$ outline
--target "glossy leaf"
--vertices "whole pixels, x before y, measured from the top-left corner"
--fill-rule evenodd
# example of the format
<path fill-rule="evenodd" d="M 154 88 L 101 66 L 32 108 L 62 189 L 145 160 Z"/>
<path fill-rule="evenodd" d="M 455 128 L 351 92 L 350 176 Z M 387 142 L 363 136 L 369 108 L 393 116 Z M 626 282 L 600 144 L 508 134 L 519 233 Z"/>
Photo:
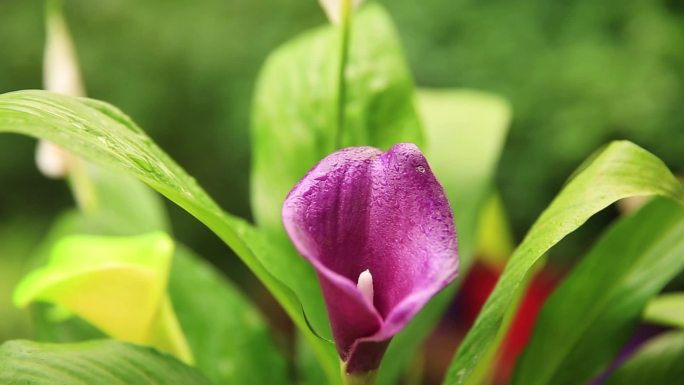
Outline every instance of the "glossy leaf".
<path fill-rule="evenodd" d="M 443 185 L 452 207 L 457 227 L 461 268 L 460 275 L 465 274 L 472 257 L 479 213 L 489 193 L 510 120 L 510 106 L 502 99 L 489 93 L 467 90 L 423 90 L 418 93 L 418 105 L 425 127 L 427 143 L 427 157 L 433 171 Z M 436 324 L 455 293 L 457 285 L 453 285 L 444 292 L 435 297 L 391 343 L 381 366 L 377 381 L 379 385 L 394 385 L 405 370 L 409 361 L 418 351 L 424 339 Z"/>
<path fill-rule="evenodd" d="M 312 295 L 294 291 L 280 280 L 297 277 L 293 272 L 297 267 L 288 265 L 287 259 L 271 240 L 243 220 L 225 213 L 216 204 L 197 184 L 195 180 L 190 177 L 145 135 L 127 116 L 111 105 L 91 99 L 69 97 L 42 91 L 20 91 L 0 95 L 0 132 L 13 132 L 49 140 L 88 160 L 138 178 L 192 214 L 226 242 L 265 285 L 288 313 L 295 323 L 309 338 L 320 357 L 327 357 L 329 371 L 337 373 L 337 363 L 332 345 L 312 335 L 303 312 L 304 307 L 298 298 Z"/>
<path fill-rule="evenodd" d="M 676 292 L 678 293 L 667 293 L 653 299 L 649 302 L 644 311 L 643 318 L 646 322 L 667 326 L 678 327 L 676 328 L 684 329 L 684 293 Z"/>
<path fill-rule="evenodd" d="M 662 384 L 680 384 L 684 376 L 684 340 L 684 332 L 675 331 L 666 333 L 656 337 L 645 344 L 602 384 L 607 385 L 639 385 Z"/>
<path fill-rule="evenodd" d="M 14 384 L 31 385 L 128 385 L 132 384 L 141 385 L 210 385 L 209 381 L 196 371 L 170 356 L 158 352 L 152 349 L 112 340 L 103 340 L 70 344 L 44 344 L 28 341 L 17 340 L 7 342 L 0 346 L 0 383 L 10 385 Z"/>
<path fill-rule="evenodd" d="M 545 384 L 564 385 L 586 383 L 607 368 L 629 339 L 647 302 L 684 268 L 684 210 L 675 203 L 661 198 L 649 204 L 636 213 L 622 220 L 607 232 L 550 297 L 539 314 L 532 337 L 518 364 L 512 383 L 520 385 L 541 385 Z"/>
<path fill-rule="evenodd" d="M 576 173 L 574 177 L 541 215 L 510 259 L 502 275 L 479 315 L 474 325 L 460 346 L 447 374 L 444 384 L 463 384 L 494 341 L 506 314 L 513 303 L 525 277 L 542 255 L 567 235 L 579 227 L 597 212 L 620 199 L 632 196 L 659 195 L 671 197 L 684 205 L 684 189 L 659 158 L 629 142 L 619 141 L 613 143 L 596 155 Z"/>

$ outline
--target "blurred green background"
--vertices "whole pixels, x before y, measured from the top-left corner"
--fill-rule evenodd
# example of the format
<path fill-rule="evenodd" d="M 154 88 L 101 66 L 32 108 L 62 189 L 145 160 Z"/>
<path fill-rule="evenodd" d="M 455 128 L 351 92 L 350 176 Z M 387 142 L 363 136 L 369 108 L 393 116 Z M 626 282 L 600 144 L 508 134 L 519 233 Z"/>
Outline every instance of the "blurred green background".
<path fill-rule="evenodd" d="M 684 2 L 680 0 L 504 0 L 383 0 L 397 24 L 418 85 L 436 87 L 466 87 L 495 92 L 511 100 L 515 117 L 502 159 L 497 181 L 517 236 L 521 237 L 577 165 L 599 146 L 614 138 L 630 139 L 664 159 L 674 171 L 684 172 Z M 258 70 L 270 51 L 299 32 L 326 21 L 315 0 L 201 0 L 197 1 L 65 0 L 65 13 L 73 34 L 89 96 L 115 104 L 132 117 L 228 211 L 248 218 L 249 122 L 250 102 Z M 8 292 L 22 271 L 22 259 L 48 227 L 51 219 L 72 202 L 65 183 L 44 179 L 34 167 L 34 141 L 17 135 L 0 137 L 0 309 L 6 309 Z M 42 0 L 0 0 L 0 92 L 40 87 L 44 33 Z M 177 238 L 221 266 L 238 282 L 249 283 L 247 271 L 211 233 L 188 215 L 169 204 Z M 613 215 L 610 211 L 565 244 L 560 254 L 574 255 L 586 248 L 595 230 Z M 22 323 L 0 326 L 0 340 L 24 334 Z"/>

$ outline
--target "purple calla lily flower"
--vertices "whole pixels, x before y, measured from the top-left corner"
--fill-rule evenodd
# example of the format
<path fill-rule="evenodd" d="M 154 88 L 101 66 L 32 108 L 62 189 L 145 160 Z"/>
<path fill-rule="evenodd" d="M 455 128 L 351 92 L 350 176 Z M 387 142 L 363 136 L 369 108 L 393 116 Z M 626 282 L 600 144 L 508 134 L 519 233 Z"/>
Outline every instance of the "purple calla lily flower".
<path fill-rule="evenodd" d="M 338 353 L 345 363 L 347 373 L 368 372 L 377 369 L 390 341 L 434 295 L 455 279 L 458 268 L 457 244 L 454 223 L 449 204 L 441 186 L 432 173 L 424 156 L 414 144 L 397 144 L 385 153 L 371 147 L 351 147 L 333 153 L 316 165 L 292 190 L 285 201 L 282 214 L 285 228 L 297 249 L 314 267 L 321 285 Z"/>

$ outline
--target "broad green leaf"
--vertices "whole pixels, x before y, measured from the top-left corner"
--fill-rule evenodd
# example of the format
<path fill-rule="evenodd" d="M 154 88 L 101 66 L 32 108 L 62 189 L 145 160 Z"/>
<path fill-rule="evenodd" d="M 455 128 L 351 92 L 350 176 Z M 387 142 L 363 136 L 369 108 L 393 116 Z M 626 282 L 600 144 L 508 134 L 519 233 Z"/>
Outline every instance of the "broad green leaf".
<path fill-rule="evenodd" d="M 534 224 L 523 241 L 513 254 L 502 275 L 479 315 L 474 325 L 460 346 L 447 374 L 444 384 L 463 384 L 493 342 L 502 324 L 505 315 L 514 301 L 522 283 L 530 270 L 541 257 L 546 252 L 568 234 L 575 230 L 597 212 L 620 199 L 632 196 L 660 195 L 670 197 L 684 205 L 684 189 L 659 158 L 630 142 L 618 141 L 612 143 L 581 168 Z"/>
<path fill-rule="evenodd" d="M 684 378 L 684 342 L 684 332 L 678 331 L 673 331 L 658 336 L 647 342 L 602 384 L 607 385 L 623 385 L 680 384 Z"/>
<path fill-rule="evenodd" d="M 188 175 L 160 149 L 125 115 L 113 106 L 91 99 L 69 97 L 42 91 L 19 91 L 0 95 L 0 132 L 13 132 L 49 140 L 88 160 L 138 178 L 189 212 L 217 234 L 245 263 L 266 286 L 312 343 L 320 357 L 326 357 L 329 372 L 337 372 L 336 354 L 331 344 L 313 337 L 302 311 L 307 311 L 298 298 L 312 295 L 295 291 L 281 281 L 292 277 L 288 263 L 271 264 L 286 259 L 278 248 L 271 245 L 271 240 L 243 220 L 225 213 L 216 204 L 197 184 L 195 180 Z"/>
<path fill-rule="evenodd" d="M 311 167 L 337 148 L 337 106 L 339 53 L 338 30 L 330 25 L 309 32 L 285 44 L 270 55 L 259 76 L 252 115 L 253 160 L 251 178 L 253 211 L 258 224 L 272 231 L 282 232 L 280 213 L 286 195 Z M 414 94 L 413 85 L 394 26 L 385 11 L 378 4 L 369 4 L 354 17 L 346 73 L 346 105 L 341 147 L 366 145 L 386 149 L 399 142 L 422 143 L 421 130 L 413 100 Z"/>
<path fill-rule="evenodd" d="M 31 337 L 33 327 L 27 314 L 16 308 L 11 301 L 11 294 L 15 286 L 24 275 L 26 262 L 25 258 L 40 240 L 44 234 L 44 220 L 33 216 L 9 217 L 5 214 L 0 224 L 0 274 L 2 278 L 0 282 L 0 343 L 10 339 Z"/>
<path fill-rule="evenodd" d="M 418 105 L 425 127 L 427 143 L 427 155 L 431 168 L 444 187 L 452 207 L 457 227 L 461 265 L 459 274 L 463 276 L 467 270 L 472 257 L 480 211 L 490 191 L 498 160 L 508 128 L 511 113 L 509 105 L 501 98 L 488 93 L 468 90 L 423 90 L 418 93 Z M 391 385 L 396 383 L 428 334 L 440 318 L 456 291 L 456 285 L 452 285 L 432 300 L 416 317 L 405 330 L 394 338 L 382 363 L 378 377 L 378 385 Z"/>
<path fill-rule="evenodd" d="M 443 186 L 452 206 L 457 226 L 459 246 L 460 268 L 465 271 L 471 263 L 476 239 L 477 226 L 481 210 L 491 191 L 492 183 L 511 119 L 511 108 L 505 100 L 493 94 L 474 90 L 448 90 L 425 89 L 418 92 L 418 105 L 425 127 L 427 139 L 427 155 L 431 168 Z"/>
<path fill-rule="evenodd" d="M 684 293 L 677 292 L 679 293 L 667 293 L 653 299 L 648 303 L 643 315 L 643 319 L 648 322 L 661 325 L 676 327 L 684 330 Z"/>
<path fill-rule="evenodd" d="M 81 385 L 85 384 L 92 385 L 210 385 L 209 381 L 194 370 L 174 358 L 151 349 L 113 340 L 102 340 L 70 344 L 46 344 L 20 340 L 5 342 L 0 347 L 0 383 L 10 385 Z"/>
<path fill-rule="evenodd" d="M 662 198 L 652 202 L 633 215 L 623 219 L 608 231 L 549 298 L 539 314 L 532 337 L 518 364 L 512 383 L 522 385 L 566 385 L 586 383 L 607 367 L 629 339 L 647 303 L 674 277 L 684 268 L 684 210 L 675 203 Z"/>
<path fill-rule="evenodd" d="M 285 385 L 290 383 L 284 359 L 272 341 L 268 326 L 256 308 L 224 277 L 215 269 L 181 245 L 175 254 L 169 283 L 170 297 L 177 312 L 180 323 L 193 352 L 196 367 L 215 384 L 270 384 Z"/>
<path fill-rule="evenodd" d="M 157 194 L 133 177 L 83 162 L 84 171 L 88 180 L 83 182 L 91 185 L 93 210 L 83 212 L 84 218 L 92 232 L 111 235 L 135 235 L 158 231 L 171 232 L 166 211 L 162 201 Z"/>
<path fill-rule="evenodd" d="M 110 237 L 83 235 L 64 238 L 54 245 L 48 265 L 31 273 L 20 283 L 15 292 L 14 302 L 22 308 L 33 302 L 47 302 L 54 303 L 78 315 L 114 338 L 149 345 L 170 352 L 187 361 L 192 361 L 192 356 L 178 324 L 170 302 L 165 294 L 174 246 L 172 240 L 164 233 L 158 232 L 134 237 Z"/>

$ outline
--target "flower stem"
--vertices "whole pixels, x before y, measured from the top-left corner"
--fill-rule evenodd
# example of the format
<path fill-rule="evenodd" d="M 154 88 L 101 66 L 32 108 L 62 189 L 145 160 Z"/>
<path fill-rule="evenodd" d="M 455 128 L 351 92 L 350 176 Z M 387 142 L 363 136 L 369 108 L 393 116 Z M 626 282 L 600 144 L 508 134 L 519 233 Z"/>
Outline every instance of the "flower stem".
<path fill-rule="evenodd" d="M 378 371 L 363 372 L 351 373 L 350 375 L 348 372 L 347 374 L 343 366 L 342 373 L 342 383 L 345 385 L 371 385 L 375 384 L 376 376 Z"/>
<path fill-rule="evenodd" d="M 343 147 L 343 137 L 345 122 L 346 90 L 346 69 L 349 53 L 349 46 L 351 23 L 351 14 L 352 7 L 351 0 L 342 0 L 340 3 L 341 9 L 339 51 L 340 54 L 338 66 L 337 91 L 337 127 L 335 145 L 335 150 Z"/>

